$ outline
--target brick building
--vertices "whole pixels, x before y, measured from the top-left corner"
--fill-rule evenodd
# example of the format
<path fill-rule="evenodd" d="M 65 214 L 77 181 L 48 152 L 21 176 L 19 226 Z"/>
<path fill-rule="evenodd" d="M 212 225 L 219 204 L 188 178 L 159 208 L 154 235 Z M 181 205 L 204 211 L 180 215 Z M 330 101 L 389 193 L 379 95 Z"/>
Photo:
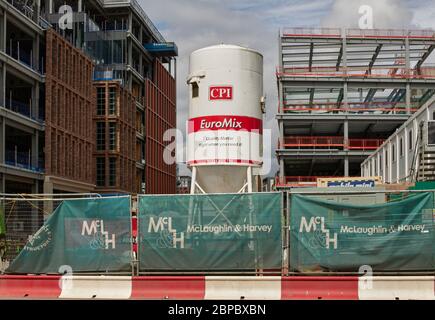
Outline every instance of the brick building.
<path fill-rule="evenodd" d="M 0 0 L 0 193 L 54 193 L 87 192 L 112 193 L 176 193 L 176 167 L 163 162 L 163 151 L 170 142 L 163 141 L 163 132 L 176 126 L 176 111 L 175 74 L 177 49 L 175 44 L 167 42 L 152 23 L 136 0 L 121 1 L 93 0 L 44 0 L 38 1 Z M 61 8 L 66 4 L 74 10 L 72 24 L 65 29 L 60 26 L 62 15 Z"/>
<path fill-rule="evenodd" d="M 93 64 L 91 60 L 52 29 L 47 29 L 46 34 L 45 112 L 45 168 L 44 193 L 54 193 L 54 189 L 72 192 L 92 192 L 95 187 L 95 176 L 93 153 L 96 143 L 92 119 L 95 108 L 95 96 L 92 78 Z"/>

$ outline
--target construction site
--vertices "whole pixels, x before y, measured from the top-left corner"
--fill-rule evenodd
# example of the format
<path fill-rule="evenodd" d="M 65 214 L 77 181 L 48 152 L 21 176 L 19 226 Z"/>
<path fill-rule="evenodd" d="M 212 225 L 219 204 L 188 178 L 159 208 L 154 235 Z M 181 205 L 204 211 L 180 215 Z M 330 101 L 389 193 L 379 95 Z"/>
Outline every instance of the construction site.
<path fill-rule="evenodd" d="M 281 31 L 279 47 L 280 64 L 276 72 L 279 92 L 279 108 L 276 116 L 279 128 L 279 139 L 277 153 L 280 168 L 276 183 L 278 189 L 296 186 L 315 186 L 318 178 L 343 176 L 348 177 L 361 176 L 360 164 L 370 155 L 414 113 L 429 102 L 435 91 L 435 68 L 425 63 L 432 55 L 435 43 L 434 32 L 429 30 L 398 30 L 320 29 L 288 28 Z"/>
<path fill-rule="evenodd" d="M 177 128 L 177 44 L 166 41 L 137 0 L 38 0 L 32 1 L 0 0 L 0 299 L 277 300 L 435 300 L 435 68 L 432 64 L 435 46 L 435 30 L 312 28 L 285 28 L 280 30 L 276 75 L 279 103 L 276 118 L 279 131 L 278 148 L 273 156 L 280 167 L 262 182 L 259 175 L 265 157 L 263 135 L 267 107 L 264 85 L 264 56 L 259 50 L 224 42 L 191 51 L 185 89 L 188 99 L 186 164 L 192 175 L 181 175 L 175 162 L 169 164 L 165 157 L 171 142 L 164 138 L 168 130 Z"/>

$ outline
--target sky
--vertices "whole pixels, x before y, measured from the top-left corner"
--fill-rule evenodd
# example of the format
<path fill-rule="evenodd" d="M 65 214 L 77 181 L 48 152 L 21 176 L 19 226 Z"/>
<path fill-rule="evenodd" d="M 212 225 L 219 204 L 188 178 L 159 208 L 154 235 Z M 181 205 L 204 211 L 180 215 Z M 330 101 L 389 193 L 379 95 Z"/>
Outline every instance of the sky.
<path fill-rule="evenodd" d="M 278 130 L 275 118 L 278 102 L 278 96 L 275 72 L 278 61 L 278 36 L 280 28 L 291 27 L 351 27 L 358 28 L 361 15 L 358 11 L 362 5 L 371 6 L 373 14 L 373 28 L 435 29 L 435 1 L 429 0 L 237 0 L 138 0 L 148 15 L 168 42 L 175 41 L 179 50 L 177 61 L 177 127 L 182 130 L 185 137 L 185 123 L 188 118 L 188 88 L 186 83 L 190 53 L 202 47 L 223 43 L 240 45 L 255 49 L 262 53 L 264 57 L 264 92 L 267 98 L 267 110 L 265 118 L 264 129 L 272 129 L 272 142 L 264 142 L 276 146 L 278 139 Z M 264 154 L 273 165 L 269 176 L 274 176 L 279 167 L 272 148 L 272 154 Z M 177 152 L 184 152 L 184 141 L 177 141 Z M 180 174 L 190 174 L 185 166 L 180 166 Z"/>

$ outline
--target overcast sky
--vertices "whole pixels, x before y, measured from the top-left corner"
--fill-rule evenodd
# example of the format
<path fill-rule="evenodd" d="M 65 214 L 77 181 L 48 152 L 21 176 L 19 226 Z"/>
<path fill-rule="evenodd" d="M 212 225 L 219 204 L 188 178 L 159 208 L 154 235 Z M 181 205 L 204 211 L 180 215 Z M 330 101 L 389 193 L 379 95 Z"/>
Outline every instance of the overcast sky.
<path fill-rule="evenodd" d="M 267 96 L 267 111 L 264 127 L 273 130 L 273 146 L 277 146 L 277 124 L 274 118 L 277 108 L 277 94 L 275 69 L 278 64 L 278 37 L 279 29 L 285 27 L 357 27 L 360 16 L 358 12 L 361 5 L 370 5 L 373 9 L 373 28 L 428 28 L 435 29 L 435 0 L 430 0 L 157 0 L 139 0 L 146 12 L 167 40 L 176 42 L 179 49 L 177 76 L 177 126 L 184 131 L 188 113 L 187 80 L 189 56 L 192 51 L 207 46 L 222 43 L 236 44 L 259 50 L 264 55 L 264 89 Z M 274 175 L 278 167 L 274 154 L 264 157 L 272 157 L 273 170 L 269 175 Z M 187 174 L 187 170 L 183 168 L 179 174 Z M 182 142 L 178 151 L 182 151 Z"/>

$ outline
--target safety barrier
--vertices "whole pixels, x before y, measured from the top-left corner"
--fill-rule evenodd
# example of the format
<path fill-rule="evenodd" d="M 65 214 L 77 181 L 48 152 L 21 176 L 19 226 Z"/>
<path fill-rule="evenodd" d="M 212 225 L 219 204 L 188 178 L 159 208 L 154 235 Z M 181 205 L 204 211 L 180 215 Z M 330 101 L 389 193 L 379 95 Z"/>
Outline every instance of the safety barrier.
<path fill-rule="evenodd" d="M 351 276 L 317 276 L 257 277 L 249 276 L 239 277 L 223 276 L 219 277 L 215 276 L 152 276 L 146 277 L 96 276 L 0 276 L 0 298 L 5 299 L 133 299 L 137 300 L 148 299 L 171 300 L 211 300 L 215 299 L 236 300 L 373 300 L 435 300 L 435 276 L 375 276 L 371 278 Z"/>
<path fill-rule="evenodd" d="M 312 77 L 316 78 L 327 77 L 337 77 L 341 78 L 345 77 L 354 78 L 364 78 L 411 79 L 431 79 L 435 78 L 435 69 L 429 67 L 417 69 L 409 69 L 401 65 L 387 68 L 383 67 L 374 68 L 370 69 L 357 67 L 326 67 L 322 66 L 318 67 L 277 67 L 276 71 L 276 75 L 278 78 L 285 77 Z"/>
<path fill-rule="evenodd" d="M 347 148 L 350 150 L 375 150 L 384 143 L 384 139 L 355 139 L 357 138 L 346 139 L 341 136 L 288 136 L 284 138 L 284 142 L 282 146 L 292 148 Z"/>
<path fill-rule="evenodd" d="M 408 109 L 405 103 L 391 102 L 350 102 L 346 104 L 344 103 L 314 103 L 310 104 L 304 103 L 289 103 L 285 101 L 283 106 L 278 106 L 278 113 L 325 113 L 329 114 L 334 113 L 340 113 L 377 114 L 405 114 L 408 112 L 413 113 L 417 111 L 419 106 L 416 104 L 412 104 Z"/>

